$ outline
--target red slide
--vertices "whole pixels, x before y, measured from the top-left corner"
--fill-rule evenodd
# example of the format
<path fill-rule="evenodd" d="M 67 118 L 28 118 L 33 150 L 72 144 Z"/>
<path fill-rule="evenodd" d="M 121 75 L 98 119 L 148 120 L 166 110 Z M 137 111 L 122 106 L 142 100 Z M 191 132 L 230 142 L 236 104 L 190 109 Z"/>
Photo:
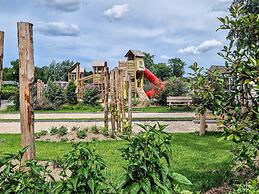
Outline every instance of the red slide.
<path fill-rule="evenodd" d="M 164 83 L 152 73 L 149 69 L 145 68 L 144 73 L 145 78 L 148 80 L 158 88 L 156 91 L 154 88 L 146 92 L 146 95 L 150 98 L 154 97 L 155 96 L 161 92 L 164 88 Z"/>

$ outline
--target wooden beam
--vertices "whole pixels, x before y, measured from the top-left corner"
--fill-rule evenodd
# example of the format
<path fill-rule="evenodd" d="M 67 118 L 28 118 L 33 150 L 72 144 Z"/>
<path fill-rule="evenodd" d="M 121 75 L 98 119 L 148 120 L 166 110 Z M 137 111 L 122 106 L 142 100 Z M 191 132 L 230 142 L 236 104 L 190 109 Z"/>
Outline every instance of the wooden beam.
<path fill-rule="evenodd" d="M 110 102 L 111 112 L 111 129 L 112 127 L 111 136 L 114 137 L 115 137 L 117 132 L 116 130 L 115 121 L 115 113 L 116 109 L 115 98 L 115 71 L 113 70 L 111 71 L 110 80 L 110 92 L 111 98 Z"/>
<path fill-rule="evenodd" d="M 130 132 L 131 134 L 132 128 L 132 87 L 131 78 L 129 74 L 127 77 L 128 78 L 127 83 L 128 81 L 128 123 L 131 131 Z"/>
<path fill-rule="evenodd" d="M 24 159 L 27 160 L 31 159 L 35 159 L 35 155 L 34 132 L 34 115 L 32 103 L 31 94 L 32 89 L 34 80 L 34 60 L 33 37 L 33 25 L 29 23 L 21 22 L 17 22 L 18 37 L 19 59 L 19 70 L 20 92 L 20 109 L 21 131 L 21 147 L 29 146 L 27 150 L 24 155 Z"/>
<path fill-rule="evenodd" d="M 2 91 L 3 75 L 3 64 L 4 48 L 4 32 L 2 31 L 0 31 L 0 106 L 1 108 L 1 103 Z"/>

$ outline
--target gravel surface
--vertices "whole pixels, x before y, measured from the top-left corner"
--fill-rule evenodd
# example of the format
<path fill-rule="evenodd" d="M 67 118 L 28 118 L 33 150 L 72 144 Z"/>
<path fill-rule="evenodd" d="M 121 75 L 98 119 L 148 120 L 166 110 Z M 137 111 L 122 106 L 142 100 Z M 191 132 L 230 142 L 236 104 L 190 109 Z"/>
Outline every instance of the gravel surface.
<path fill-rule="evenodd" d="M 35 122 L 35 130 L 36 132 L 44 130 L 48 130 L 53 126 L 62 126 L 62 125 L 66 126 L 70 129 L 74 126 L 79 126 L 80 128 L 84 128 L 89 127 L 95 125 L 101 127 L 103 126 L 103 122 L 84 122 L 78 121 L 80 122 Z M 194 124 L 193 121 L 161 121 L 160 124 L 164 124 L 168 125 L 167 129 L 165 129 L 169 132 L 193 132 L 198 131 L 199 127 L 199 124 Z M 0 122 L 0 133 L 20 133 L 20 123 L 18 122 Z M 154 124 L 157 122 L 133 122 L 133 131 L 134 133 L 138 133 L 141 129 L 136 123 L 143 123 Z M 213 131 L 217 130 L 217 125 L 215 124 L 208 124 L 208 129 L 209 131 Z"/>

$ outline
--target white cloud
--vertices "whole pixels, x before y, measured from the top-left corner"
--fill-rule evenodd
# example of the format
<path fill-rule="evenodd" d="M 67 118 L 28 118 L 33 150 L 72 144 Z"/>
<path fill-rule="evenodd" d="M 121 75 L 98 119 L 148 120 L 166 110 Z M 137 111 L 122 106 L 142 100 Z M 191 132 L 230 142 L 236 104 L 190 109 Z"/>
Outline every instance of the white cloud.
<path fill-rule="evenodd" d="M 71 12 L 79 10 L 82 4 L 82 0 L 43 0 L 43 4 L 48 7 L 49 7 L 65 12 Z"/>
<path fill-rule="evenodd" d="M 214 39 L 210 40 L 207 40 L 203 42 L 199 45 L 195 47 L 196 46 L 189 46 L 185 48 L 179 50 L 180 53 L 189 54 L 198 54 L 207 52 L 217 47 L 222 45 L 222 43 L 221 42 Z"/>
<path fill-rule="evenodd" d="M 122 4 L 120 5 L 115 5 L 111 8 L 110 8 L 105 11 L 104 11 L 103 15 L 104 13 L 104 16 L 106 16 L 110 18 L 119 19 L 123 17 L 128 11 L 128 4 Z"/>
<path fill-rule="evenodd" d="M 35 25 L 35 30 L 40 33 L 47 36 L 78 36 L 79 34 L 79 28 L 77 25 L 73 24 L 66 24 L 63 22 L 48 22 L 46 23 L 40 22 Z"/>
<path fill-rule="evenodd" d="M 162 61 L 167 61 L 171 58 L 169 56 L 165 55 L 161 55 L 160 58 Z"/>

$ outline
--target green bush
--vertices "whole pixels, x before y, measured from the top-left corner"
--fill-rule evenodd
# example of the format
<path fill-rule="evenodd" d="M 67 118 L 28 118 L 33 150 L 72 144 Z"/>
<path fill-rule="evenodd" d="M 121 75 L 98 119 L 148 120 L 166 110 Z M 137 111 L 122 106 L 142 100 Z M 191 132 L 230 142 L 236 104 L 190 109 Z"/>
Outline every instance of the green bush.
<path fill-rule="evenodd" d="M 2 89 L 1 99 L 7 100 L 14 95 L 15 95 L 16 91 L 18 90 L 18 86 L 14 85 L 4 85 L 3 84 Z"/>
<path fill-rule="evenodd" d="M 147 194 L 152 193 L 175 193 L 176 184 L 180 183 L 188 185 L 193 185 L 187 178 L 180 174 L 171 172 L 171 162 L 172 158 L 171 141 L 171 136 L 167 133 L 163 131 L 166 126 L 160 125 L 158 123 L 158 130 L 156 125 L 153 126 L 149 125 L 139 125 L 145 130 L 141 132 L 136 136 L 128 140 L 129 142 L 128 146 L 122 149 L 122 155 L 124 159 L 128 162 L 128 166 L 125 167 L 126 171 L 125 178 L 120 184 L 119 189 L 123 189 L 123 193 L 132 193 L 133 190 L 135 194 L 136 193 L 143 193 Z"/>
<path fill-rule="evenodd" d="M 96 105 L 98 100 L 99 100 L 100 96 L 100 92 L 98 88 L 94 85 L 88 85 L 85 89 L 83 97 L 83 102 L 86 104 L 94 106 Z"/>
<path fill-rule="evenodd" d="M 59 181 L 54 191 L 56 193 L 87 193 L 91 194 L 98 193 L 107 193 L 107 185 L 105 181 L 105 177 L 104 177 L 102 172 L 106 166 L 104 160 L 100 156 L 95 154 L 95 152 L 90 150 L 85 144 L 73 144 L 72 149 L 65 157 L 65 161 L 62 166 L 63 170 L 61 174 L 62 178 L 60 182 Z M 72 173 L 68 173 L 68 169 L 70 172 Z"/>
<path fill-rule="evenodd" d="M 56 135 L 63 136 L 67 134 L 68 132 L 68 128 L 64 126 L 60 126 L 62 127 L 57 128 L 59 127 L 51 127 L 50 132 L 51 135 Z"/>
<path fill-rule="evenodd" d="M 14 111 L 15 111 L 19 110 L 20 106 L 20 99 L 19 88 L 15 88 L 17 89 L 14 91 L 12 92 L 14 92 L 12 96 L 9 97 L 11 98 L 7 99 L 11 102 L 13 102 L 13 105 L 8 105 L 7 110 Z"/>
<path fill-rule="evenodd" d="M 100 131 L 99 127 L 98 127 L 95 125 L 94 125 L 90 127 L 90 131 L 93 133 L 98 134 L 100 133 Z"/>
<path fill-rule="evenodd" d="M 185 78 L 179 78 L 173 77 L 166 81 L 166 82 L 164 90 L 161 92 L 159 94 L 156 98 L 159 104 L 164 105 L 168 104 L 167 103 L 167 97 L 170 96 L 183 96 L 187 94 L 189 90 L 188 88 L 188 84 Z"/>
<path fill-rule="evenodd" d="M 249 182 L 245 184 L 243 184 L 237 185 L 237 186 L 234 191 L 229 194 L 258 194 L 259 192 L 259 177 L 256 178 L 258 179 L 253 179 L 249 180 Z"/>
<path fill-rule="evenodd" d="M 44 91 L 45 96 L 47 100 L 47 104 L 49 104 L 54 107 L 54 109 L 65 103 L 65 95 L 63 90 L 59 85 L 54 82 L 48 80 L 47 87 Z"/>
<path fill-rule="evenodd" d="M 87 135 L 87 131 L 85 130 L 78 130 L 77 133 L 77 137 L 80 139 L 84 139 Z"/>
<path fill-rule="evenodd" d="M 40 137 L 48 134 L 48 131 L 47 130 L 43 130 L 43 131 L 38 132 L 34 134 L 34 135 L 36 139 L 40 138 Z"/>
<path fill-rule="evenodd" d="M 13 193 L 22 193 L 20 194 L 30 193 L 34 194 L 41 193 L 51 193 L 54 179 L 53 181 L 52 177 L 47 169 L 47 164 L 44 166 L 40 165 L 34 160 L 22 161 L 22 157 L 28 147 L 21 149 L 18 154 L 8 154 L 0 160 L 0 193 L 10 194 Z M 50 181 L 46 181 L 47 178 Z"/>
<path fill-rule="evenodd" d="M 65 92 L 66 94 L 66 98 L 68 103 L 73 105 L 77 104 L 77 97 L 76 90 L 76 86 L 74 82 L 69 82 L 68 86 L 67 87 Z"/>

